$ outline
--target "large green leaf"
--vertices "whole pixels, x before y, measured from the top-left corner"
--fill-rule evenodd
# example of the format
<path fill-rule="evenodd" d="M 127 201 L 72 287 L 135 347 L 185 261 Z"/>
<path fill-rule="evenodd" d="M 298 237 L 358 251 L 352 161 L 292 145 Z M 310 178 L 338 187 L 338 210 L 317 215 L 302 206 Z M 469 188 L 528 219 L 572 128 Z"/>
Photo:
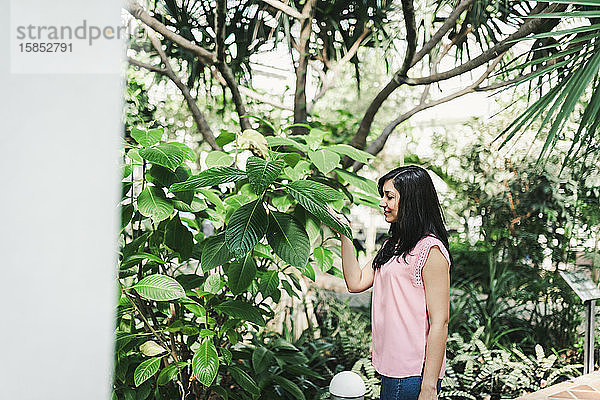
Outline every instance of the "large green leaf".
<path fill-rule="evenodd" d="M 203 286 L 203 290 L 210 293 L 215 294 L 221 289 L 221 278 L 219 274 L 217 273 L 211 273 L 207 278 Z"/>
<path fill-rule="evenodd" d="M 164 133 L 164 128 L 157 128 L 145 130 L 134 128 L 131 131 L 131 136 L 136 142 L 145 147 L 149 147 L 154 145 L 158 143 L 161 139 Z"/>
<path fill-rule="evenodd" d="M 329 271 L 333 266 L 333 253 L 331 250 L 321 247 L 316 247 L 313 252 L 313 256 L 319 267 L 321 271 L 325 273 Z"/>
<path fill-rule="evenodd" d="M 295 140 L 289 138 L 273 136 L 269 136 L 267 139 L 268 145 L 271 147 L 288 146 L 306 153 L 308 150 L 308 146 Z"/>
<path fill-rule="evenodd" d="M 269 244 L 277 255 L 283 260 L 293 266 L 300 268 L 305 265 L 310 253 L 310 240 L 305 230 L 297 220 L 291 215 L 272 210 L 269 215 L 269 222 L 266 236 Z"/>
<path fill-rule="evenodd" d="M 181 165 L 186 157 L 186 153 L 178 146 L 171 143 L 164 143 L 153 147 L 146 148 L 139 150 L 140 156 L 153 164 L 157 164 L 165 167 L 173 171 L 175 171 L 178 166 Z"/>
<path fill-rule="evenodd" d="M 204 187 L 207 187 L 229 182 L 234 182 L 246 178 L 246 173 L 236 168 L 222 166 L 224 167 L 217 167 L 208 169 L 190 178 L 184 182 L 173 184 L 170 189 L 171 192 L 193 190 Z"/>
<path fill-rule="evenodd" d="M 327 149 L 348 157 L 356 161 L 363 163 L 367 163 L 370 159 L 374 157 L 374 156 L 368 153 L 358 149 L 346 144 L 338 144 L 326 148 Z"/>
<path fill-rule="evenodd" d="M 246 171 L 251 185 L 255 193 L 260 196 L 270 184 L 274 182 L 285 166 L 285 161 L 279 159 L 272 161 L 266 161 L 258 157 L 252 156 L 248 158 L 246 165 Z"/>
<path fill-rule="evenodd" d="M 309 151 L 309 158 L 315 165 L 323 174 L 327 174 L 337 167 L 340 161 L 340 156 L 336 153 L 332 151 L 323 149 L 316 151 Z"/>
<path fill-rule="evenodd" d="M 162 301 L 176 300 L 185 296 L 185 292 L 182 286 L 174 279 L 168 276 L 159 274 L 156 274 L 145 277 L 132 287 L 134 289 L 144 298 L 149 300 Z"/>
<path fill-rule="evenodd" d="M 142 215 L 152 218 L 156 223 L 168 218 L 172 214 L 174 207 L 170 200 L 167 199 L 162 189 L 152 186 L 148 186 L 138 195 L 137 202 L 138 209 Z"/>
<path fill-rule="evenodd" d="M 148 180 L 157 186 L 170 187 L 173 183 L 182 182 L 188 179 L 191 174 L 190 169 L 186 164 L 178 166 L 173 172 L 169 169 L 159 165 L 153 165 L 148 171 L 146 176 Z"/>
<path fill-rule="evenodd" d="M 251 253 L 248 253 L 244 258 L 233 263 L 228 267 L 227 272 L 229 286 L 233 294 L 239 294 L 245 291 L 248 287 L 256 275 L 257 271 L 257 267 Z"/>
<path fill-rule="evenodd" d="M 271 270 L 264 272 L 259 281 L 259 290 L 262 294 L 264 298 L 271 296 L 276 292 L 279 286 L 279 280 L 278 271 L 274 270 Z"/>
<path fill-rule="evenodd" d="M 157 379 L 157 383 L 160 387 L 166 384 L 170 381 L 173 380 L 178 373 L 190 363 L 187 362 L 175 362 L 168 365 L 162 369 Z"/>
<path fill-rule="evenodd" d="M 191 161 L 196 161 L 196 155 L 194 151 L 189 147 L 183 143 L 177 142 L 169 142 L 169 144 L 181 150 L 185 158 Z"/>
<path fill-rule="evenodd" d="M 330 202 L 346 198 L 345 195 L 341 192 L 329 186 L 319 182 L 311 180 L 298 180 L 300 181 L 291 182 L 288 186 L 295 190 L 300 191 L 309 195 L 314 198 L 319 200 L 323 202 Z"/>
<path fill-rule="evenodd" d="M 314 190 L 317 182 L 309 181 L 296 181 L 286 186 L 286 189 L 290 195 L 296 199 L 305 209 L 326 225 L 350 238 L 352 237 L 352 233 L 349 227 L 343 224 L 335 217 L 331 214 L 323 203 L 324 200 L 321 198 L 318 191 Z M 298 185 L 303 182 L 307 182 L 312 185 Z M 319 184 L 319 185 L 326 186 L 326 185 Z M 331 187 L 330 189 L 335 192 Z"/>
<path fill-rule="evenodd" d="M 261 326 L 265 326 L 265 322 L 263 317 L 259 309 L 252 305 L 241 300 L 227 300 L 220 304 L 215 307 L 216 310 L 225 314 L 233 318 L 249 321 Z"/>
<path fill-rule="evenodd" d="M 227 247 L 225 241 L 225 233 L 220 233 L 206 239 L 202 250 L 201 261 L 202 271 L 207 272 L 227 262 L 232 258 L 232 254 Z"/>
<path fill-rule="evenodd" d="M 347 171 L 340 169 L 336 169 L 335 171 L 338 175 L 338 177 L 342 178 L 344 182 L 349 184 L 367 193 L 375 196 L 379 196 L 378 188 L 377 183 L 372 180 L 367 179 L 356 174 L 352 172 Z"/>
<path fill-rule="evenodd" d="M 191 204 L 186 204 L 185 202 L 177 200 L 173 200 L 173 204 L 176 209 L 180 211 L 195 213 L 205 210 L 207 207 L 205 200 L 197 197 L 193 197 Z"/>
<path fill-rule="evenodd" d="M 211 338 L 206 338 L 202 343 L 194 355 L 192 361 L 192 368 L 193 374 L 204 386 L 210 386 L 216 377 L 218 372 L 219 364 L 218 356 L 216 348 L 213 343 Z"/>
<path fill-rule="evenodd" d="M 193 245 L 194 243 L 192 234 L 187 227 L 182 224 L 178 214 L 176 214 L 168 223 L 166 227 L 164 243 L 173 250 L 179 253 L 179 259 L 180 261 L 189 259 L 191 257 Z"/>
<path fill-rule="evenodd" d="M 254 380 L 244 371 L 240 368 L 236 366 L 230 366 L 229 370 L 233 378 L 243 389 L 252 394 L 257 396 L 260 395 L 260 390 L 258 386 Z"/>
<path fill-rule="evenodd" d="M 227 226 L 225 234 L 226 245 L 236 258 L 242 258 L 259 242 L 266 232 L 268 223 L 268 216 L 264 208 L 260 199 L 242 206 L 235 211 L 231 217 Z"/>
<path fill-rule="evenodd" d="M 136 368 L 134 372 L 134 383 L 136 387 L 140 386 L 144 382 L 156 373 L 159 369 L 160 365 L 161 357 L 155 357 L 144 361 L 140 364 Z"/>
<path fill-rule="evenodd" d="M 253 368 L 256 373 L 259 374 L 266 370 L 270 366 L 275 362 L 274 357 L 272 352 L 268 349 L 259 345 L 253 352 L 251 357 L 252 363 Z"/>
<path fill-rule="evenodd" d="M 234 158 L 224 152 L 215 150 L 217 151 L 211 151 L 207 156 L 205 162 L 209 168 L 223 166 L 230 166 L 234 162 Z"/>
<path fill-rule="evenodd" d="M 296 400 L 306 400 L 305 396 L 301 389 L 295 383 L 285 377 L 278 375 L 273 376 L 273 380 L 278 384 L 286 391 Z"/>

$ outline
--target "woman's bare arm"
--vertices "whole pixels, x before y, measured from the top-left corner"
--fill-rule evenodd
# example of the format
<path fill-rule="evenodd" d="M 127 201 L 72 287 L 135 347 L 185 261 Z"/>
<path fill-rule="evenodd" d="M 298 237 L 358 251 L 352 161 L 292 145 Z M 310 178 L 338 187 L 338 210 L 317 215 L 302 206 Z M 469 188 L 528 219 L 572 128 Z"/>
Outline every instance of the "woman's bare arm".
<path fill-rule="evenodd" d="M 437 383 L 445 353 L 448 330 L 449 308 L 449 289 L 450 283 L 448 262 L 437 246 L 431 248 L 429 255 L 422 272 L 426 298 L 427 310 L 430 326 L 427 341 L 421 393 L 418 400 L 437 399 Z"/>
<path fill-rule="evenodd" d="M 344 278 L 349 292 L 355 293 L 364 291 L 372 286 L 374 277 L 374 271 L 372 267 L 372 260 L 361 269 L 354 251 L 354 246 L 351 240 L 347 237 L 343 235 L 340 235 L 341 239 L 342 261 L 342 266 Z"/>

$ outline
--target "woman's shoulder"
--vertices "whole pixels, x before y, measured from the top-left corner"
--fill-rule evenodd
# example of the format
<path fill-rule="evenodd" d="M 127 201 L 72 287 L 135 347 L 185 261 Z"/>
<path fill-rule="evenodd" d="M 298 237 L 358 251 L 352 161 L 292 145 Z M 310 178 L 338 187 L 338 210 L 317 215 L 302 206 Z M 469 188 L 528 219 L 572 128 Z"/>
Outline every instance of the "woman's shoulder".
<path fill-rule="evenodd" d="M 438 238 L 432 235 L 427 235 L 421 238 L 415 247 L 415 253 L 419 255 L 418 260 L 418 264 L 424 265 L 430 251 L 434 247 L 438 247 L 440 251 L 444 257 L 450 265 L 450 258 L 448 250 L 443 242 Z"/>

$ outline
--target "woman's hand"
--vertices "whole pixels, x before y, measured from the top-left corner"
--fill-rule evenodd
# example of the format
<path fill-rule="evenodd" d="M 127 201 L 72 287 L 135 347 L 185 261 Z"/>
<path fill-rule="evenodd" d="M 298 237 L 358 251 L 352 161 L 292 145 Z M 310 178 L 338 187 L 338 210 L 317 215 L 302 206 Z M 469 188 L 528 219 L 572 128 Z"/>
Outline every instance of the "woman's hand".
<path fill-rule="evenodd" d="M 437 391 L 435 387 L 427 387 L 422 385 L 418 400 L 437 400 Z"/>

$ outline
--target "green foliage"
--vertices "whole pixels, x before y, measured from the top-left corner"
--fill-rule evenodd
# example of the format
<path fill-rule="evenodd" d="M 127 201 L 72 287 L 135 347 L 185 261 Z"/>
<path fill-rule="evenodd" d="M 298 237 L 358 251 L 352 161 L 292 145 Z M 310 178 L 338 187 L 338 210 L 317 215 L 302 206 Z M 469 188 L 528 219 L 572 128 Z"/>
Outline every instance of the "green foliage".
<path fill-rule="evenodd" d="M 510 349 L 487 347 L 481 339 L 485 327 L 481 327 L 473 335 L 467 343 L 461 336 L 455 333 L 448 338 L 448 363 L 445 377 L 442 383 L 440 398 L 449 399 L 476 399 L 488 397 L 492 399 L 509 398 L 514 398 L 524 394 L 578 375 L 577 369 L 582 365 L 557 365 L 557 355 L 553 354 L 546 356 L 541 345 L 535 345 L 535 356 L 526 356 L 515 345 Z"/>
<path fill-rule="evenodd" d="M 172 399 L 187 396 L 198 398 L 215 394 L 225 398 L 303 398 L 308 391 L 323 393 L 323 385 L 310 382 L 308 378 L 319 381 L 324 379 L 311 368 L 318 364 L 326 373 L 324 353 L 327 346 L 301 351 L 281 339 L 254 345 L 247 359 L 241 349 L 250 344 L 242 339 L 252 332 L 260 332 L 275 313 L 271 306 L 280 299 L 282 290 L 295 297 L 300 273 L 314 280 L 313 262 L 323 271 L 330 270 L 334 253 L 323 247 L 328 232 L 321 223 L 350 235 L 349 229 L 330 210 L 343 208 L 354 199 L 336 177 L 324 175 L 311 160 L 308 152 L 326 150 L 320 131 L 302 138 L 282 138 L 286 146 L 272 145 L 257 131 L 246 131 L 232 140 L 233 149 L 208 155 L 219 165 L 193 174 L 186 162 L 198 159 L 191 149 L 180 143 L 162 143 L 163 130 L 135 128 L 131 137 L 138 143 L 126 146 L 123 180 L 121 250 L 119 277 L 120 298 L 117 313 L 117 345 L 115 353 L 114 396 L 119 399 L 138 398 Z M 247 147 L 259 155 L 242 157 L 241 149 Z M 307 151 L 300 153 L 288 145 L 288 139 Z M 298 175 L 291 179 L 285 168 L 297 168 Z M 314 257 L 311 239 L 319 249 Z"/>

